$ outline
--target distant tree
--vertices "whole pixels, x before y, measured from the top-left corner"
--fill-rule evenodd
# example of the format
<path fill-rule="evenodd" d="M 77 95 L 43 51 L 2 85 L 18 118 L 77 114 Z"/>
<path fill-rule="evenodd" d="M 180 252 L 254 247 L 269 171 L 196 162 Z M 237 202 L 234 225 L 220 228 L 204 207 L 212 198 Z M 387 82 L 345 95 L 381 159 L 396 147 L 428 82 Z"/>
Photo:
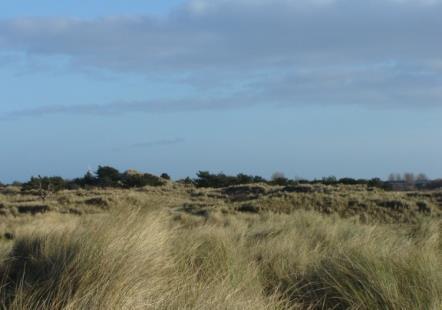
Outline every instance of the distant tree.
<path fill-rule="evenodd" d="M 124 187 L 129 188 L 135 187 L 154 186 L 161 186 L 165 184 L 164 180 L 157 176 L 147 173 L 126 173 L 122 178 L 121 183 Z"/>
<path fill-rule="evenodd" d="M 73 180 L 69 186 L 73 189 L 81 187 L 82 188 L 87 187 L 98 186 L 98 179 L 91 171 L 87 171 L 85 175 L 81 178 L 77 178 Z"/>
<path fill-rule="evenodd" d="M 255 177 L 251 176 L 241 173 L 239 173 L 236 177 L 235 183 L 240 184 L 247 184 L 254 183 L 254 178 Z"/>
<path fill-rule="evenodd" d="M 192 179 L 189 177 L 184 178 L 186 179 L 180 180 L 180 181 L 185 184 L 190 185 L 194 183 Z"/>
<path fill-rule="evenodd" d="M 207 171 L 199 171 L 197 174 L 197 178 L 192 181 L 198 187 L 207 187 L 218 188 L 232 186 L 236 185 L 256 183 L 261 182 L 265 182 L 266 180 L 258 176 L 252 176 L 241 173 L 235 176 L 230 176 L 223 173 L 213 174 Z"/>
<path fill-rule="evenodd" d="M 374 178 L 372 179 L 367 182 L 367 186 L 370 187 L 383 188 L 385 184 L 384 183 L 380 178 Z"/>
<path fill-rule="evenodd" d="M 267 183 L 268 181 L 264 178 L 260 176 L 254 176 L 253 179 L 253 183 Z"/>
<path fill-rule="evenodd" d="M 338 183 L 344 184 L 347 185 L 353 185 L 358 184 L 360 183 L 356 180 L 352 178 L 343 178 L 339 179 Z"/>
<path fill-rule="evenodd" d="M 225 187 L 231 185 L 232 181 L 232 177 L 229 177 L 223 173 L 213 174 L 207 171 L 200 171 L 197 173 L 197 177 L 194 181 L 195 185 L 198 187 L 211 187 L 216 188 Z"/>
<path fill-rule="evenodd" d="M 75 180 L 70 180 L 66 181 L 66 187 L 64 187 L 68 190 L 76 190 L 81 188 L 82 186 L 79 184 L 78 179 L 73 179 Z"/>
<path fill-rule="evenodd" d="M 404 175 L 403 180 L 409 185 L 413 185 L 415 182 L 415 177 L 413 173 L 404 173 Z"/>
<path fill-rule="evenodd" d="M 84 185 L 97 185 L 98 181 L 97 177 L 90 171 L 89 171 L 84 175 L 83 179 Z"/>
<path fill-rule="evenodd" d="M 334 184 L 336 184 L 338 182 L 336 177 L 334 176 L 328 176 L 330 177 L 325 177 L 322 179 L 322 183 L 325 184 L 329 185 Z"/>
<path fill-rule="evenodd" d="M 425 176 L 427 175 L 423 173 L 419 173 L 416 177 L 416 181 L 427 181 L 429 180 L 427 176 Z"/>
<path fill-rule="evenodd" d="M 370 180 L 364 179 L 358 179 L 356 180 L 357 184 L 366 185 L 368 184 Z"/>
<path fill-rule="evenodd" d="M 396 180 L 396 175 L 394 173 L 390 173 L 388 177 L 388 181 L 391 182 L 397 181 Z"/>
<path fill-rule="evenodd" d="M 214 183 L 215 176 L 209 173 L 209 171 L 200 171 L 197 173 L 197 177 L 194 181 L 197 187 L 211 187 Z"/>
<path fill-rule="evenodd" d="M 22 185 L 22 191 L 33 191 L 37 192 L 41 199 L 45 200 L 48 195 L 55 192 L 62 190 L 66 188 L 66 181 L 61 177 L 41 177 L 40 175 L 37 177 L 33 177 L 27 182 Z"/>
<path fill-rule="evenodd" d="M 352 185 L 361 184 L 359 185 L 364 185 L 368 184 L 369 180 L 363 179 L 346 178 L 342 178 L 337 181 L 337 182 L 341 184 Z"/>
<path fill-rule="evenodd" d="M 171 180 L 171 177 L 166 173 L 162 173 L 160 177 L 166 180 Z"/>
<path fill-rule="evenodd" d="M 112 167 L 108 166 L 99 166 L 96 172 L 97 177 L 98 185 L 106 187 L 109 186 L 109 187 L 116 186 L 120 185 L 121 179 L 122 181 L 122 176 L 120 172 L 116 169 Z"/>
<path fill-rule="evenodd" d="M 427 183 L 424 188 L 431 190 L 438 189 L 442 189 L 442 179 L 435 179 L 437 180 L 432 180 Z"/>

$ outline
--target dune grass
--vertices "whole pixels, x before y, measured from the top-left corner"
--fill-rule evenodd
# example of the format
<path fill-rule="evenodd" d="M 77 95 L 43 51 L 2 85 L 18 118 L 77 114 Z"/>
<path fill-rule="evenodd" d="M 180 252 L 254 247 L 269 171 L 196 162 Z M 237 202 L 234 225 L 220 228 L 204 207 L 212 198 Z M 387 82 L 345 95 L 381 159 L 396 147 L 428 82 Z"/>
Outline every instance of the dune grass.
<path fill-rule="evenodd" d="M 440 222 L 434 219 L 422 220 L 417 225 L 401 226 L 362 225 L 358 221 L 304 211 L 297 211 L 291 214 L 228 214 L 213 212 L 208 216 L 170 213 L 166 210 L 142 212 L 133 210 L 79 218 L 63 225 L 40 225 L 24 232 L 3 251 L 0 269 L 0 305 L 6 309 L 436 309 L 442 309 L 442 251 Z"/>

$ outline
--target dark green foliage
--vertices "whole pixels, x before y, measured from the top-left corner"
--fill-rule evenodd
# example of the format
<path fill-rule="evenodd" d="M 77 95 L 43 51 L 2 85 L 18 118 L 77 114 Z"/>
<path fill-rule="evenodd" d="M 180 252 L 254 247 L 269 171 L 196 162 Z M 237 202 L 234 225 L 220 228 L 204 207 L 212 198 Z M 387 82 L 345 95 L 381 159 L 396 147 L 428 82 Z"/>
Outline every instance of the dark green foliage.
<path fill-rule="evenodd" d="M 77 179 L 73 180 L 70 180 L 66 181 L 66 189 L 69 190 L 77 190 L 81 188 L 81 186 L 77 183 Z"/>
<path fill-rule="evenodd" d="M 231 181 L 231 177 L 229 177 L 222 173 L 216 174 L 212 174 L 207 171 L 200 171 L 197 173 L 197 177 L 194 181 L 195 185 L 198 187 L 212 187 L 216 188 L 220 187 L 224 187 L 228 186 Z"/>
<path fill-rule="evenodd" d="M 273 185 L 286 186 L 290 184 L 290 180 L 288 178 L 282 177 L 278 177 L 273 179 L 271 179 L 273 180 L 269 183 Z"/>
<path fill-rule="evenodd" d="M 97 177 L 96 177 L 91 173 L 93 172 L 88 171 L 83 178 L 83 179 L 80 180 L 80 184 L 84 186 L 85 185 L 93 186 L 98 185 L 98 181 Z"/>
<path fill-rule="evenodd" d="M 50 193 L 56 192 L 61 190 L 66 189 L 66 182 L 63 178 L 59 177 L 43 177 L 39 176 L 37 177 L 33 177 L 27 182 L 23 184 L 21 190 L 24 192 L 29 192 L 34 194 L 38 194 L 42 200 L 45 200 Z"/>
<path fill-rule="evenodd" d="M 122 174 L 116 169 L 112 167 L 108 166 L 99 166 L 96 173 L 97 177 L 98 185 L 105 187 L 117 187 L 121 185 L 122 178 Z"/>
<path fill-rule="evenodd" d="M 425 186 L 426 189 L 438 189 L 442 188 L 442 179 L 438 179 L 431 181 L 427 184 Z"/>
<path fill-rule="evenodd" d="M 381 179 L 377 178 L 374 178 L 370 180 L 367 183 L 367 184 L 369 187 L 384 188 L 385 186 L 385 181 L 384 183 Z"/>
<path fill-rule="evenodd" d="M 165 180 L 171 180 L 171 178 L 167 173 L 163 173 L 160 177 L 146 173 L 141 173 L 131 170 L 121 174 L 117 169 L 109 166 L 99 166 L 95 173 L 88 171 L 82 178 L 78 178 L 71 180 L 65 180 L 60 177 L 53 177 L 33 178 L 22 186 L 24 190 L 57 191 L 63 189 L 73 190 L 81 188 L 100 187 L 116 187 L 125 188 L 149 186 L 160 186 L 166 184 Z M 305 179 L 297 179 L 293 180 L 285 177 L 283 173 L 278 172 L 273 174 L 271 180 L 267 180 L 260 176 L 256 176 L 240 173 L 235 176 L 227 175 L 223 173 L 214 174 L 207 171 L 198 171 L 197 178 L 193 179 L 188 177 L 177 181 L 177 183 L 190 184 L 200 187 L 209 188 L 220 188 L 239 185 L 244 185 L 260 183 L 266 183 L 270 185 L 287 186 L 295 186 L 301 184 L 316 184 L 335 185 L 339 184 L 348 185 L 365 185 L 370 188 L 378 188 L 386 190 L 398 190 L 391 181 L 383 181 L 379 178 L 367 179 L 357 179 L 346 177 L 338 179 L 334 176 L 324 177 L 320 179 L 309 180 Z M 442 179 L 430 181 L 426 178 L 401 190 L 428 189 L 428 190 L 442 188 Z M 14 182 L 15 185 L 22 185 L 21 183 Z M 5 186 L 0 182 L 0 187 Z"/>
<path fill-rule="evenodd" d="M 78 187 L 117 187 L 128 188 L 150 186 L 160 186 L 165 184 L 163 178 L 166 179 L 167 175 L 163 174 L 161 178 L 148 173 L 139 173 L 135 171 L 129 171 L 121 174 L 117 169 L 107 166 L 99 166 L 95 175 L 88 171 L 83 178 L 76 179 L 69 185 L 73 188 Z"/>
<path fill-rule="evenodd" d="M 186 179 L 181 179 L 176 182 L 179 183 L 188 185 L 191 185 L 195 182 L 189 177 L 184 178 Z"/>
<path fill-rule="evenodd" d="M 259 176 L 252 176 L 240 173 L 236 176 L 229 176 L 222 173 L 214 174 L 207 171 L 198 171 L 196 179 L 192 180 L 188 178 L 179 181 L 182 183 L 189 184 L 194 184 L 198 187 L 208 187 L 217 188 L 240 185 L 259 183 L 266 183 L 271 185 L 290 186 L 300 184 L 317 184 L 334 185 L 338 184 L 351 185 L 366 185 L 370 187 L 374 187 L 388 189 L 387 183 L 378 178 L 375 178 L 370 180 L 364 179 L 344 178 L 338 179 L 333 176 L 316 179 L 312 181 L 303 179 L 299 180 L 292 180 L 286 177 L 281 173 L 276 173 L 272 176 L 272 180 L 269 181 Z M 442 181 L 440 186 L 442 187 Z"/>
<path fill-rule="evenodd" d="M 352 178 L 342 178 L 337 181 L 341 184 L 352 185 L 359 184 L 358 181 Z"/>
<path fill-rule="evenodd" d="M 249 184 L 254 182 L 254 178 L 255 177 L 244 174 L 241 173 L 236 176 L 236 182 L 238 182 L 238 184 Z"/>
<path fill-rule="evenodd" d="M 77 178 L 68 183 L 68 189 L 87 188 L 92 187 L 99 186 L 99 181 L 97 177 L 90 171 L 89 171 L 81 178 Z"/>
<path fill-rule="evenodd" d="M 108 166 L 99 166 L 95 174 L 89 171 L 82 178 L 78 178 L 71 180 L 65 180 L 60 177 L 32 177 L 31 180 L 23 184 L 22 191 L 38 191 L 43 198 L 49 193 L 65 189 L 69 190 L 73 190 L 81 188 L 100 187 L 116 187 L 127 188 L 149 186 L 159 186 L 164 185 L 168 175 L 163 174 L 161 178 L 148 173 L 144 173 L 131 172 L 121 173 L 115 168 Z"/>
<path fill-rule="evenodd" d="M 238 185 L 257 183 L 265 181 L 262 177 L 256 176 L 252 176 L 246 175 L 241 173 L 236 176 L 228 176 L 223 173 L 213 174 L 207 171 L 199 171 L 197 174 L 197 178 L 192 181 L 198 187 L 206 187 L 219 188 Z"/>
<path fill-rule="evenodd" d="M 171 177 L 166 173 L 162 173 L 160 177 L 166 180 L 171 180 Z"/>
<path fill-rule="evenodd" d="M 253 178 L 253 182 L 250 183 L 266 183 L 267 181 L 266 179 L 260 176 L 254 176 Z"/>
<path fill-rule="evenodd" d="M 337 178 L 334 176 L 328 176 L 330 177 L 325 177 L 322 179 L 322 183 L 327 185 L 331 185 L 339 183 L 338 182 Z"/>
<path fill-rule="evenodd" d="M 42 177 L 38 176 L 40 177 L 31 177 L 31 179 L 27 182 L 22 185 L 22 190 L 24 191 L 37 190 L 42 190 L 56 192 L 62 190 L 66 188 L 66 181 L 61 177 L 55 176 L 57 177 Z"/>
<path fill-rule="evenodd" d="M 125 174 L 122 179 L 122 183 L 124 187 L 130 188 L 134 187 L 155 186 L 160 186 L 164 185 L 165 181 L 160 178 L 151 174 L 146 173 L 144 174 Z"/>

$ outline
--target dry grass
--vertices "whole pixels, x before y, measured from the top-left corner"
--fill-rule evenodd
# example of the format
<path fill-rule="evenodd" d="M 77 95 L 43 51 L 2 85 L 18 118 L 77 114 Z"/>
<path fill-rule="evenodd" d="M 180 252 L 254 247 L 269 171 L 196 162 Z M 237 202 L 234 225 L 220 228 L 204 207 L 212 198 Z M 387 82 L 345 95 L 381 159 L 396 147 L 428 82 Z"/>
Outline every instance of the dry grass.
<path fill-rule="evenodd" d="M 381 221 L 361 221 L 360 216 L 345 216 L 345 212 L 331 212 L 327 215 L 299 208 L 286 212 L 270 212 L 278 209 L 278 205 L 267 205 L 270 201 L 305 200 L 307 193 L 285 194 L 271 188 L 261 197 L 248 197 L 246 202 L 258 205 L 257 214 L 234 211 L 245 201 L 233 201 L 218 190 L 199 190 L 176 186 L 136 191 L 83 191 L 59 193 L 46 202 L 50 207 L 48 214 L 6 214 L 1 217 L 0 233 L 12 232 L 15 240 L 0 240 L 0 307 L 7 309 L 433 309 L 442 309 L 442 228 L 437 206 L 431 197 L 426 199 L 435 211 L 430 214 L 417 214 L 410 223 L 386 224 Z M 310 193 L 312 200 L 319 201 L 328 194 L 343 201 L 348 196 L 363 203 L 373 198 L 374 193 L 346 190 L 341 193 L 337 190 Z M 16 193 L 0 196 L 0 202 L 6 207 L 34 203 L 33 198 Z M 384 201 L 401 200 L 411 208 L 421 198 L 399 193 L 378 193 L 378 198 L 385 194 Z M 343 205 L 331 205 L 332 209 L 340 210 Z M 74 207 L 78 212 L 66 212 Z"/>

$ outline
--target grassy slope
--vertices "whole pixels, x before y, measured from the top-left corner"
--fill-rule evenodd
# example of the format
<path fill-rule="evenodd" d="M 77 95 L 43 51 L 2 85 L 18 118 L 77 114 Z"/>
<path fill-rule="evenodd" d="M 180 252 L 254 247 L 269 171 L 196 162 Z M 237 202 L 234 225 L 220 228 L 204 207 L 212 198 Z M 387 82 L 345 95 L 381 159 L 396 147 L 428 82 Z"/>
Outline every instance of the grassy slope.
<path fill-rule="evenodd" d="M 442 309 L 442 249 L 440 207 L 437 203 L 438 195 L 372 192 L 354 188 L 324 188 L 305 193 L 287 193 L 278 188 L 267 188 L 255 196 L 253 190 L 226 192 L 222 190 L 200 190 L 172 185 L 168 187 L 133 191 L 86 191 L 58 193 L 43 203 L 30 196 L 16 194 L 0 195 L 3 213 L 0 217 L 0 233 L 14 234 L 14 239 L 0 241 L 0 306 L 11 309 L 291 309 Z M 50 212 L 42 214 L 19 213 L 20 206 L 39 206 L 46 204 Z M 419 212 L 417 203 L 425 201 L 432 212 Z M 381 203 L 401 200 L 403 204 Z"/>

